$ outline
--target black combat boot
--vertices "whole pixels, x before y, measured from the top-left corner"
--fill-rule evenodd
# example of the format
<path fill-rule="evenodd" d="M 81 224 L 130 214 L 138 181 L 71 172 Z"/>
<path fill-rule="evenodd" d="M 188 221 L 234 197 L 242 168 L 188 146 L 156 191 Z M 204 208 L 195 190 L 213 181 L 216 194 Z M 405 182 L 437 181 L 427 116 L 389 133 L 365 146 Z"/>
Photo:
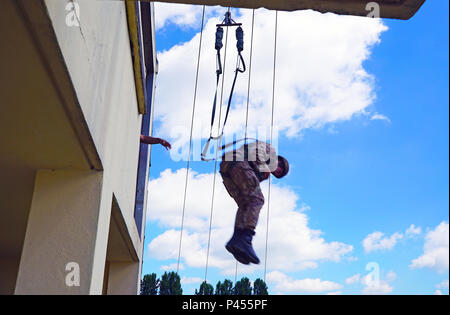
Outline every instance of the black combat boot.
<path fill-rule="evenodd" d="M 240 248 L 235 246 L 239 242 L 240 236 L 240 230 L 235 228 L 232 238 L 229 240 L 225 247 L 234 257 L 236 260 L 243 264 L 247 265 L 249 264 L 249 260 L 246 256 L 245 252 L 241 251 Z"/>
<path fill-rule="evenodd" d="M 226 249 L 240 262 L 244 264 L 249 264 L 250 262 L 258 265 L 260 261 L 255 252 L 252 246 L 252 239 L 255 234 L 254 230 L 246 229 L 242 229 L 236 228 L 232 237 L 226 245 Z"/>

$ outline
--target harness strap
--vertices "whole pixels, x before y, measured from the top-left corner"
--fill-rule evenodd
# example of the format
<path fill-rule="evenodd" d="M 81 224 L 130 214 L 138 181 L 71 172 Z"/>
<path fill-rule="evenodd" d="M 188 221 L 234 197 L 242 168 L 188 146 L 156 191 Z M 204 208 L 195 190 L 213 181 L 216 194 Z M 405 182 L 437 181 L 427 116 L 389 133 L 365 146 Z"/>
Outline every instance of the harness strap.
<path fill-rule="evenodd" d="M 216 159 L 207 159 L 206 154 L 208 151 L 211 140 L 219 140 L 223 136 L 225 127 L 227 122 L 231 105 L 238 73 L 244 73 L 246 70 L 246 65 L 241 53 L 244 48 L 244 33 L 242 28 L 240 25 L 236 30 L 236 38 L 237 42 L 236 46 L 238 51 L 238 56 L 234 79 L 232 85 L 228 101 L 226 113 L 221 132 L 218 136 L 213 136 L 213 128 L 216 114 L 217 100 L 218 89 L 220 77 L 222 73 L 222 65 L 220 55 L 220 50 L 223 46 L 222 42 L 223 36 L 223 29 L 221 26 L 217 26 L 216 35 L 215 49 L 217 50 L 217 56 L 216 75 L 217 73 L 216 82 L 216 86 L 214 99 L 213 104 L 211 120 L 210 136 L 206 143 L 201 155 L 202 161 L 211 161 Z M 234 24 L 231 23 L 235 23 L 231 18 L 230 12 L 226 13 L 224 23 L 229 26 Z"/>
<path fill-rule="evenodd" d="M 253 138 L 241 138 L 243 139 L 236 140 L 232 142 L 225 145 L 221 146 L 220 150 L 224 150 L 231 146 L 233 146 L 238 143 L 244 141 L 249 140 L 253 140 L 258 141 L 257 139 Z"/>
<path fill-rule="evenodd" d="M 256 162 L 250 161 L 248 159 L 248 144 L 244 144 L 244 161 L 240 161 L 243 162 L 246 161 L 253 170 L 256 176 L 260 182 L 264 180 L 264 174 L 261 173 L 258 167 L 255 163 Z M 239 161 L 235 161 L 233 158 L 233 161 L 226 161 L 227 163 L 224 171 L 223 172 L 221 171 L 222 176 L 225 176 L 229 178 L 228 173 Z M 252 138 L 246 138 L 244 139 L 240 139 L 228 144 L 221 147 L 222 151 L 225 148 L 235 144 L 241 141 L 248 140 Z M 255 139 L 251 139 L 257 141 L 259 141 Z"/>
<path fill-rule="evenodd" d="M 243 51 L 244 47 L 244 38 L 243 40 L 244 35 L 243 30 L 241 26 L 239 26 L 236 30 L 237 45 L 236 46 L 239 53 Z"/>
<path fill-rule="evenodd" d="M 217 98 L 218 88 L 220 77 L 222 73 L 222 67 L 220 51 L 223 46 L 223 28 L 219 26 L 216 31 L 216 35 L 215 48 L 217 50 L 216 67 L 216 76 L 217 74 L 216 82 L 215 97 L 214 97 L 212 113 L 211 124 L 211 135 L 212 133 L 212 127 L 214 123 L 215 114 L 216 110 Z"/>
<path fill-rule="evenodd" d="M 216 36 L 215 49 L 220 51 L 220 50 L 223 46 L 222 39 L 223 41 L 223 28 L 219 26 L 216 30 Z"/>
<path fill-rule="evenodd" d="M 209 144 L 211 140 L 216 140 L 220 139 L 220 135 L 219 137 L 210 137 L 205 145 L 204 149 L 202 153 L 202 160 L 207 162 L 215 160 L 215 158 L 207 159 L 205 158 L 207 151 L 209 147 Z M 253 138 L 241 138 L 243 139 L 236 140 L 232 142 L 225 145 L 223 145 L 218 149 L 221 151 L 222 151 L 240 142 L 250 140 L 258 141 L 257 139 Z"/>

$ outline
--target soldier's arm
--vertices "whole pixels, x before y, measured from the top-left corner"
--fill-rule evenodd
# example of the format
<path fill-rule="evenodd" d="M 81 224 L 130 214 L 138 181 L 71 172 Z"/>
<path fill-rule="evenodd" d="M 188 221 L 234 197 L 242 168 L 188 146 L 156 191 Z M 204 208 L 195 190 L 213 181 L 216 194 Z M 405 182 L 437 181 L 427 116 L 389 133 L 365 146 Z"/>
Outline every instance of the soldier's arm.
<path fill-rule="evenodd" d="M 163 145 L 166 149 L 171 149 L 171 144 L 165 140 L 160 138 L 153 137 L 142 135 L 140 135 L 140 142 L 146 144 L 152 145 L 153 144 L 159 144 Z"/>

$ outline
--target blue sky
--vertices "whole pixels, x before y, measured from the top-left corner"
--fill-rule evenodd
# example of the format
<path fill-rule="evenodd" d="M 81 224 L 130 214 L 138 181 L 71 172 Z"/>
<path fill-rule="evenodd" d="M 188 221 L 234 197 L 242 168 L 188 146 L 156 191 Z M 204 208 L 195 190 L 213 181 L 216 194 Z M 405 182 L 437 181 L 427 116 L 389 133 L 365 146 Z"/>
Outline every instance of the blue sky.
<path fill-rule="evenodd" d="M 274 180 L 274 193 L 281 197 L 273 196 L 273 227 L 268 227 L 274 238 L 269 247 L 266 277 L 271 294 L 425 294 L 448 293 L 449 152 L 448 33 L 448 1 L 427 1 L 417 15 L 409 21 L 384 20 L 368 24 L 360 18 L 350 18 L 306 12 L 294 17 L 280 14 L 279 46 L 283 49 L 289 39 L 294 47 L 312 47 L 323 44 L 323 54 L 317 48 L 309 57 L 307 49 L 279 52 L 277 75 L 280 79 L 275 105 L 279 110 L 276 119 L 280 125 L 278 149 L 292 164 L 291 174 L 283 180 Z M 197 38 L 200 27 L 200 7 L 156 4 L 157 25 L 156 40 L 160 63 L 155 102 L 156 117 L 154 134 L 175 143 L 186 144 L 186 133 L 179 138 L 167 133 L 190 119 L 195 74 Z M 143 274 L 155 272 L 160 275 L 176 263 L 179 229 L 181 219 L 185 161 L 173 161 L 172 155 L 161 147 L 153 146 L 152 154 Z M 204 225 L 208 225 L 210 198 L 214 163 L 193 161 L 185 218 L 188 222 L 185 242 L 199 242 L 182 244 L 192 255 L 182 253 L 180 276 L 184 279 L 183 287 L 186 294 L 191 294 L 205 276 L 205 267 L 195 259 L 195 251 L 205 250 Z M 224 244 L 232 231 L 231 221 L 234 215 L 232 200 L 224 194 L 218 176 L 215 188 L 219 190 L 212 233 L 217 233 L 220 242 L 212 238 L 214 248 L 211 265 L 208 269 L 208 281 L 214 285 L 225 277 L 234 281 Z M 199 120 L 209 117 L 214 85 L 207 73 L 215 74 L 215 64 L 205 62 L 200 66 L 206 77 L 199 79 Z M 256 92 L 271 85 L 271 65 L 257 59 L 261 50 L 255 42 L 255 65 L 261 72 L 254 84 Z M 318 38 L 329 39 L 318 44 L 313 41 L 315 29 L 299 26 L 298 43 L 287 30 L 296 27 L 297 23 L 322 26 L 326 23 L 342 26 L 319 30 Z M 294 216 L 305 235 L 296 241 L 296 226 L 281 234 L 283 223 L 281 216 Z M 237 121 L 244 98 L 240 98 L 238 94 L 230 119 L 233 133 L 242 132 L 242 126 Z M 290 52 L 293 58 L 309 60 L 309 64 L 294 70 L 305 75 L 290 78 L 289 65 Z M 252 280 L 264 277 L 263 266 L 246 269 L 240 265 L 238 277 L 246 276 Z M 365 269 L 369 263 L 376 263 L 379 268 L 379 282 L 374 286 L 366 279 L 375 273 Z M 274 12 L 257 10 L 256 21 L 269 26 Z M 279 248 L 298 248 L 298 256 L 275 251 L 278 239 L 290 241 Z M 265 217 L 263 208 L 256 237 L 260 245 L 265 236 Z M 217 7 L 208 9 L 207 20 L 220 19 L 225 9 Z M 245 21 L 244 30 L 249 38 L 248 11 L 234 11 L 236 18 Z M 338 94 L 326 89 L 342 79 L 359 84 L 342 85 Z M 214 61 L 214 48 L 203 45 L 202 57 Z M 298 97 L 290 108 L 288 95 L 293 86 L 297 89 Z M 208 138 L 207 126 L 198 127 L 199 138 Z M 329 115 L 326 107 L 329 102 L 336 104 L 336 113 Z M 261 43 L 268 52 L 273 49 L 273 39 Z M 204 42 L 213 40 L 213 34 L 205 28 Z M 263 110 L 271 101 L 261 100 L 262 106 L 250 114 Z M 344 64 L 350 70 L 331 72 L 335 64 L 337 69 Z M 241 90 L 245 91 L 247 77 L 241 76 Z M 299 260 L 283 267 L 278 261 Z M 319 95 L 309 96 L 309 90 L 317 90 Z M 318 253 L 304 249 L 317 246 Z M 316 118 L 309 118 L 318 111 L 322 113 Z M 295 84 L 307 83 L 310 89 Z M 332 37 L 327 37 L 330 31 L 336 32 Z M 236 53 L 230 50 L 231 61 Z M 357 26 L 359 31 L 347 31 Z M 257 251 L 261 259 L 265 252 Z M 348 52 L 339 56 L 340 49 Z M 311 73 L 304 69 L 311 65 Z M 295 106 L 304 108 L 299 113 Z"/>

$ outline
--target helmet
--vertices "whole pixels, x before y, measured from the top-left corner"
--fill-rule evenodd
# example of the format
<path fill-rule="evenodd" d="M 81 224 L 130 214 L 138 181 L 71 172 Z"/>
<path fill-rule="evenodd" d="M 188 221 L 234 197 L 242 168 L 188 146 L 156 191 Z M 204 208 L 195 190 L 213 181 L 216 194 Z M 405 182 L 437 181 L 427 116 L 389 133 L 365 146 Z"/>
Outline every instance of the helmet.
<path fill-rule="evenodd" d="M 279 155 L 278 158 L 278 163 L 283 169 L 283 170 L 282 174 L 278 176 L 274 175 L 275 177 L 280 178 L 281 178 L 287 175 L 289 171 L 289 164 L 286 158 L 283 157 Z"/>

